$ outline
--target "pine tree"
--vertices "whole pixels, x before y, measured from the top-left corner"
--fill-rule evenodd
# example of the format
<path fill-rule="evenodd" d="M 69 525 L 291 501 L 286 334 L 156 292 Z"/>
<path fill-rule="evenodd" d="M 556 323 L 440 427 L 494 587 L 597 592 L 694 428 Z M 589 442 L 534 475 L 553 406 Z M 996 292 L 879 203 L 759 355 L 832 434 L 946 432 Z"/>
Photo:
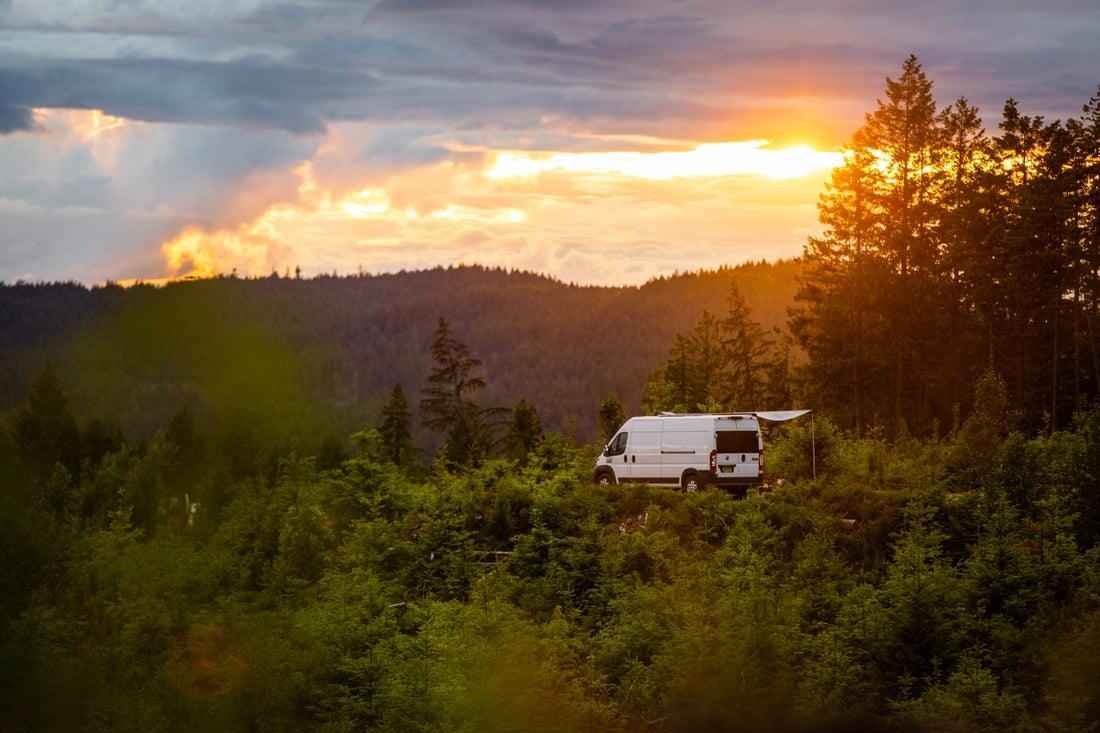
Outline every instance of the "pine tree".
<path fill-rule="evenodd" d="M 767 364 L 765 398 L 765 407 L 769 409 L 793 409 L 793 373 L 791 357 L 792 340 L 789 335 L 781 333 L 778 329 L 774 329 L 773 348 Z"/>
<path fill-rule="evenodd" d="M 689 399 L 691 409 L 705 410 L 706 406 L 719 401 L 720 377 L 726 357 L 721 340 L 721 327 L 716 317 L 708 311 L 704 310 L 703 314 L 697 323 L 690 340 L 693 358 L 693 376 L 691 393 Z"/>
<path fill-rule="evenodd" d="M 973 381 L 973 370 L 984 361 L 988 367 L 994 360 L 994 333 L 997 326 L 996 283 L 1003 279 L 998 271 L 1003 259 L 995 238 L 989 235 L 996 230 L 994 220 L 993 191 L 997 183 L 992 149 L 977 109 L 960 97 L 954 104 L 944 109 L 940 117 L 943 134 L 945 175 L 941 178 L 941 229 L 945 255 L 945 277 L 944 302 L 952 304 L 957 312 L 946 324 L 948 329 L 940 343 L 949 347 L 967 349 L 967 354 L 958 353 L 950 361 L 959 368 L 953 369 L 948 386 L 952 402 L 960 401 L 959 391 L 961 383 Z M 970 321 L 984 342 L 980 360 L 976 359 L 972 343 L 965 337 Z"/>
<path fill-rule="evenodd" d="M 411 463 L 417 451 L 411 429 L 411 409 L 401 385 L 399 381 L 393 386 L 388 400 L 382 410 L 382 422 L 380 428 L 382 455 L 397 466 L 404 466 Z"/>
<path fill-rule="evenodd" d="M 933 201 L 931 185 L 936 174 L 936 145 L 939 135 L 932 86 L 916 57 L 911 54 L 903 63 L 901 75 L 896 79 L 886 79 L 886 101 L 878 100 L 876 111 L 868 115 L 861 141 L 875 152 L 880 166 L 885 169 L 884 186 L 881 190 L 885 241 L 894 272 L 904 278 L 914 270 L 933 270 L 936 250 L 933 239 L 929 236 Z"/>
<path fill-rule="evenodd" d="M 509 454 L 522 465 L 526 464 L 528 455 L 534 450 L 542 433 L 541 424 L 537 410 L 522 398 L 512 412 L 512 418 L 506 440 Z"/>
<path fill-rule="evenodd" d="M 822 236 L 810 238 L 804 250 L 808 265 L 795 298 L 798 306 L 791 313 L 790 330 L 809 357 L 808 375 L 820 409 L 825 409 L 860 431 L 867 423 L 867 416 L 874 412 L 882 352 L 876 346 L 885 341 L 886 328 L 880 304 L 882 289 L 874 287 L 889 277 L 876 202 L 883 175 L 872 150 L 866 145 L 862 132 L 857 133 L 845 154 L 843 165 L 835 169 L 818 206 L 824 230 Z"/>
<path fill-rule="evenodd" d="M 724 380 L 724 389 L 721 399 L 730 410 L 756 410 L 764 396 L 765 374 L 771 341 L 765 335 L 758 322 L 752 319 L 750 310 L 736 286 L 732 285 L 727 299 L 728 313 L 720 324 L 727 368 Z"/>
<path fill-rule="evenodd" d="M 611 439 L 619 428 L 626 421 L 625 407 L 617 395 L 611 395 L 601 402 L 597 410 L 597 418 L 602 438 L 605 443 Z"/>
<path fill-rule="evenodd" d="M 420 408 L 426 414 L 425 425 L 430 429 L 446 433 L 442 454 L 451 465 L 458 466 L 477 465 L 496 444 L 495 435 L 500 426 L 500 418 L 508 412 L 506 408 L 492 408 L 482 409 L 469 397 L 485 387 L 485 380 L 474 372 L 481 366 L 481 361 L 470 356 L 468 347 L 452 337 L 446 318 L 440 317 L 431 350 L 436 365 L 429 376 L 429 387 L 423 390 Z"/>
<path fill-rule="evenodd" d="M 29 391 L 29 405 L 21 410 L 16 418 L 14 436 L 19 454 L 23 461 L 44 475 L 51 473 L 55 463 L 61 463 L 69 473 L 75 475 L 81 455 L 80 434 L 75 417 L 70 409 L 67 396 L 59 376 L 51 363 L 46 361 Z"/>
<path fill-rule="evenodd" d="M 1082 115 L 1078 120 L 1070 121 L 1079 157 L 1075 169 L 1079 172 L 1078 187 L 1078 211 L 1079 243 L 1076 249 L 1076 269 L 1081 296 L 1074 295 L 1080 304 L 1080 329 L 1084 334 L 1078 338 L 1089 343 L 1084 355 L 1075 354 L 1075 361 L 1081 360 L 1085 363 L 1077 370 L 1083 382 L 1091 382 L 1093 395 L 1100 386 L 1100 352 L 1095 335 L 1100 328 L 1098 316 L 1100 312 L 1100 86 L 1095 95 L 1083 106 Z M 1085 386 L 1078 386 L 1082 393 L 1077 400 L 1084 399 Z"/>
<path fill-rule="evenodd" d="M 678 333 L 675 341 L 669 352 L 669 358 L 664 368 L 664 378 L 668 384 L 673 402 L 668 408 L 677 411 L 686 411 L 691 409 L 691 399 L 695 391 L 694 384 L 696 380 L 692 343 L 689 338 Z"/>
<path fill-rule="evenodd" d="M 1011 276 L 1002 291 L 1010 330 L 1004 335 L 1003 369 L 1014 398 L 1029 407 L 1033 414 L 1049 413 L 1052 427 L 1057 426 L 1059 412 L 1061 351 L 1073 338 L 1063 338 L 1061 332 L 1073 319 L 1063 317 L 1064 295 L 1072 290 L 1076 268 L 1065 255 L 1076 250 L 1075 180 L 1066 171 L 1071 155 L 1072 142 L 1065 128 L 1058 122 L 1047 124 L 1042 117 L 1021 115 L 1014 99 L 1005 103 L 1000 135 L 994 141 L 1005 175 L 1000 192 L 1005 226 L 1003 241 L 1005 263 Z"/>
<path fill-rule="evenodd" d="M 676 400 L 674 396 L 674 387 L 667 378 L 667 363 L 662 363 L 656 370 L 647 377 L 644 387 L 641 406 L 644 414 L 654 415 L 664 411 L 676 411 Z"/>
<path fill-rule="evenodd" d="M 197 478 L 204 468 L 205 443 L 189 406 L 185 403 L 181 405 L 169 421 L 164 431 L 163 439 L 168 451 L 166 471 L 170 489 L 174 491 L 185 491 Z"/>
<path fill-rule="evenodd" d="M 885 172 L 879 193 L 880 211 L 883 221 L 883 244 L 892 276 L 890 281 L 877 283 L 887 295 L 886 312 L 889 323 L 889 341 L 877 347 L 890 350 L 892 358 L 892 413 L 895 422 L 903 420 L 914 406 L 921 418 L 928 408 L 917 368 L 936 356 L 940 342 L 936 326 L 939 302 L 934 286 L 941 264 L 936 228 L 935 182 L 942 169 L 937 156 L 940 134 L 931 84 L 915 56 L 910 55 L 903 64 L 900 77 L 886 80 L 886 101 L 880 100 L 874 113 L 868 115 L 864 136 L 867 145 L 876 152 L 879 164 Z"/>
<path fill-rule="evenodd" d="M 174 463 L 193 466 L 202 460 L 204 449 L 204 442 L 190 407 L 186 403 L 181 405 L 169 421 L 164 434 L 165 440 L 172 449 Z"/>
<path fill-rule="evenodd" d="M 872 417 L 893 416 L 896 425 L 906 419 L 924 424 L 955 395 L 936 381 L 942 361 L 943 332 L 955 322 L 957 309 L 944 294 L 948 281 L 942 226 L 942 182 L 945 170 L 942 119 L 937 115 L 931 84 L 914 55 L 905 60 L 899 78 L 886 80 L 886 94 L 853 137 L 842 166 L 835 170 L 819 206 L 824 234 L 810 240 L 805 252 L 811 265 L 797 295 L 801 305 L 791 321 L 792 331 L 808 354 L 811 380 L 825 407 L 861 431 Z M 968 135 L 969 110 L 963 107 L 957 121 Z"/>

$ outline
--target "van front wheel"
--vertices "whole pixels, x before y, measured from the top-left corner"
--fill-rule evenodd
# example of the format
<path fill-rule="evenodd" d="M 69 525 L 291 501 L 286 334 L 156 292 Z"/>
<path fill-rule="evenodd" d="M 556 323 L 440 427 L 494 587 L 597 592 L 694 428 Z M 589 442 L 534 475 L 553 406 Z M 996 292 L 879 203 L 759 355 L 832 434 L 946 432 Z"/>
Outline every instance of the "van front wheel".
<path fill-rule="evenodd" d="M 607 485 L 614 483 L 611 473 L 608 471 L 603 471 L 596 477 L 596 484 Z"/>

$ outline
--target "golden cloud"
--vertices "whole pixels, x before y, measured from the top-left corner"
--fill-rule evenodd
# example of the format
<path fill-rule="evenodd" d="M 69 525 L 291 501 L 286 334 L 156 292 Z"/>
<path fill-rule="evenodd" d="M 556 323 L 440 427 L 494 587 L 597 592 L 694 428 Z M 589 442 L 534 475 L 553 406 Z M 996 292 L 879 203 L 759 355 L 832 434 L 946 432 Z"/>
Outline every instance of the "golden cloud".
<path fill-rule="evenodd" d="M 813 202 L 828 171 L 843 160 L 840 154 L 799 146 L 771 150 L 763 140 L 699 145 L 691 149 L 648 152 L 586 153 L 487 151 L 480 165 L 447 160 L 397 174 L 378 184 L 333 191 L 320 181 L 310 160 L 292 169 L 298 182 L 295 200 L 276 204 L 235 226 L 210 230 L 190 225 L 160 246 L 171 276 L 207 276 L 235 269 L 240 274 L 263 275 L 300 264 L 307 272 L 356 269 L 389 270 L 469 261 L 548 270 L 559 277 L 584 281 L 648 277 L 668 267 L 656 258 L 672 258 L 678 267 L 704 267 L 758 256 L 786 241 L 788 249 L 771 256 L 788 256 L 800 250 L 805 231 L 816 224 Z M 623 269 L 607 265 L 617 258 L 642 258 Z M 750 245 L 740 256 L 720 243 Z"/>

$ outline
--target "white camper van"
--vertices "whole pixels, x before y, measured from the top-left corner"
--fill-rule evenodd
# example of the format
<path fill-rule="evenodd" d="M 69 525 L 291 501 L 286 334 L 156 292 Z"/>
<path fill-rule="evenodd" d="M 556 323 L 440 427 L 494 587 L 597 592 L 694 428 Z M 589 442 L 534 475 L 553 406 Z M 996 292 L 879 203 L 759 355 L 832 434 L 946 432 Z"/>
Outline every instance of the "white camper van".
<path fill-rule="evenodd" d="M 649 417 L 632 417 L 616 432 L 597 461 L 593 479 L 599 483 L 638 482 L 679 486 L 690 491 L 711 483 L 724 488 L 756 485 L 764 482 L 764 452 L 759 420 L 755 413 L 735 414 L 665 414 Z"/>

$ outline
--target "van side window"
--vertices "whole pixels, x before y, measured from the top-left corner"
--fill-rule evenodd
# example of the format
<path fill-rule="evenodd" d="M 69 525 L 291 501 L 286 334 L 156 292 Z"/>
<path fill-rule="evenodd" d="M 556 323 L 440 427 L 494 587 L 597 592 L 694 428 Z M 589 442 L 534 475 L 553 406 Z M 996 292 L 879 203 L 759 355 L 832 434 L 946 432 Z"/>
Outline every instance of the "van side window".
<path fill-rule="evenodd" d="M 718 431 L 716 437 L 716 448 L 718 453 L 728 454 L 737 453 L 759 453 L 758 433 L 754 431 Z"/>
<path fill-rule="evenodd" d="M 613 456 L 622 455 L 625 451 L 628 433 L 624 432 L 617 435 L 608 445 L 606 452 L 606 456 Z"/>

